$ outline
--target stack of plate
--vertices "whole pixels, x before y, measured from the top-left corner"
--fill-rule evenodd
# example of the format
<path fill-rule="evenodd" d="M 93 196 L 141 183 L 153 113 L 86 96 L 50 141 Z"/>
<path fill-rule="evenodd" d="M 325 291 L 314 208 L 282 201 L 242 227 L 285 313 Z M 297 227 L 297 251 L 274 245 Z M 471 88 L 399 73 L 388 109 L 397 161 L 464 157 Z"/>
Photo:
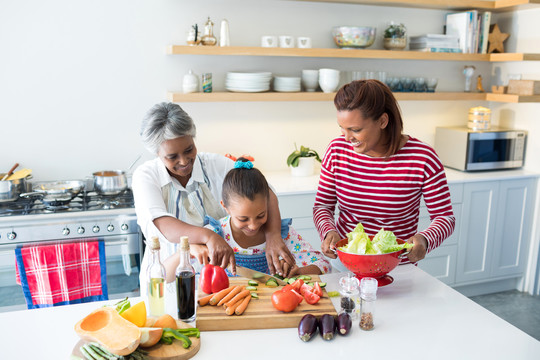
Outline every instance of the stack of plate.
<path fill-rule="evenodd" d="M 225 87 L 228 91 L 237 92 L 262 92 L 270 90 L 270 82 L 272 78 L 272 74 L 269 72 L 257 72 L 253 73 L 243 72 L 228 72 L 226 76 L 226 80 Z"/>
<path fill-rule="evenodd" d="M 301 89 L 301 78 L 299 77 L 274 77 L 274 91 L 281 92 L 299 92 Z"/>

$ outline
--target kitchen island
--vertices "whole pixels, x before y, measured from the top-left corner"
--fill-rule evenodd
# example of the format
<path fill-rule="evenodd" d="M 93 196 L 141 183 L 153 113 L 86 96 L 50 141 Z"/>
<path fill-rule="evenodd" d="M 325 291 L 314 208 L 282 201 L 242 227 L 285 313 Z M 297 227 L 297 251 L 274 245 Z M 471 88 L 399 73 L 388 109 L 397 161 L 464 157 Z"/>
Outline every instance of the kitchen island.
<path fill-rule="evenodd" d="M 371 331 L 361 331 L 356 321 L 350 334 L 346 337 L 338 336 L 332 341 L 324 341 L 319 335 L 306 344 L 298 338 L 297 328 L 257 330 L 202 332 L 201 337 L 201 348 L 195 359 L 282 359 L 305 358 L 315 359 L 361 357 L 365 359 L 397 358 L 416 359 L 539 359 L 540 342 L 488 311 L 420 269 L 412 265 L 403 265 L 390 272 L 395 282 L 379 289 L 375 313 L 375 328 Z M 0 340 L 2 359 L 68 359 L 73 347 L 79 340 L 73 329 L 75 323 L 93 310 L 109 301 L 42 309 L 0 313 L 1 333 Z M 336 290 L 342 273 L 322 275 L 322 280 L 327 282 L 328 291 Z"/>

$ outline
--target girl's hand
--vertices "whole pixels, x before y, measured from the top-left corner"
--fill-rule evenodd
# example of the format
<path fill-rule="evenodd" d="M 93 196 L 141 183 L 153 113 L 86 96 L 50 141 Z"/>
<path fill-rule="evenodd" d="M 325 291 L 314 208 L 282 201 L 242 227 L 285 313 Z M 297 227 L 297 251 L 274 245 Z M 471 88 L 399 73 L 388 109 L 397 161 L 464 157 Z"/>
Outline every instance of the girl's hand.
<path fill-rule="evenodd" d="M 407 240 L 407 243 L 413 244 L 413 248 L 412 248 L 407 256 L 411 262 L 416 262 L 422 260 L 425 256 L 427 252 L 427 246 L 428 246 L 426 238 L 423 235 L 417 234 Z"/>
<path fill-rule="evenodd" d="M 206 245 L 198 244 L 190 244 L 190 252 L 192 256 L 196 258 L 201 265 L 206 265 L 210 262 L 209 251 L 207 246 Z"/>
<path fill-rule="evenodd" d="M 235 260 L 234 253 L 232 249 L 226 241 L 220 236 L 214 232 L 208 229 L 205 229 L 203 242 L 206 246 L 208 250 L 208 256 L 211 264 L 219 266 L 225 269 L 230 264 L 231 271 L 235 276 L 236 272 L 236 265 Z"/>
<path fill-rule="evenodd" d="M 336 243 L 341 240 L 337 232 L 335 231 L 331 231 L 329 232 L 328 232 L 321 245 L 321 249 L 324 255 L 330 258 L 335 259 L 337 258 L 337 255 L 335 251 L 336 247 Z"/>
<path fill-rule="evenodd" d="M 284 277 L 284 278 L 293 277 L 297 275 L 300 275 L 299 269 L 300 269 L 296 264 L 291 267 L 284 259 L 280 260 L 280 265 L 282 270 L 282 274 L 280 275 Z"/>

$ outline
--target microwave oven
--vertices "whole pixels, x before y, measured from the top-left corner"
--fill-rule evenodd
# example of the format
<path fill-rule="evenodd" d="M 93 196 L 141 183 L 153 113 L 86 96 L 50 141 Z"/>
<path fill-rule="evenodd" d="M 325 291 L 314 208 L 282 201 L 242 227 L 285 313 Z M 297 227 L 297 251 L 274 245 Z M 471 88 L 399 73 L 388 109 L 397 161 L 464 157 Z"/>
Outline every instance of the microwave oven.
<path fill-rule="evenodd" d="M 437 127 L 435 137 L 435 149 L 441 160 L 444 166 L 463 171 L 475 171 L 505 169 L 513 169 L 522 167 L 525 159 L 525 152 L 527 135 L 527 131 L 500 128 L 494 127 L 488 130 L 475 130 L 465 127 Z"/>

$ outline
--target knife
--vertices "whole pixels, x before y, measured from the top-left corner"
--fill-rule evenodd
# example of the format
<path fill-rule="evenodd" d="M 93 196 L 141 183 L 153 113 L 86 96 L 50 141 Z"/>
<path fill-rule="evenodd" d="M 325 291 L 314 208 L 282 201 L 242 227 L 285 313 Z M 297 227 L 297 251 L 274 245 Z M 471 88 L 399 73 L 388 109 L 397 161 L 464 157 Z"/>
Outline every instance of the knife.
<path fill-rule="evenodd" d="M 274 279 L 277 283 L 279 285 L 286 285 L 286 283 L 282 280 L 278 278 L 261 272 L 244 267 L 237 265 L 236 266 L 236 273 L 251 280 L 254 280 L 264 284 L 270 279 Z"/>

